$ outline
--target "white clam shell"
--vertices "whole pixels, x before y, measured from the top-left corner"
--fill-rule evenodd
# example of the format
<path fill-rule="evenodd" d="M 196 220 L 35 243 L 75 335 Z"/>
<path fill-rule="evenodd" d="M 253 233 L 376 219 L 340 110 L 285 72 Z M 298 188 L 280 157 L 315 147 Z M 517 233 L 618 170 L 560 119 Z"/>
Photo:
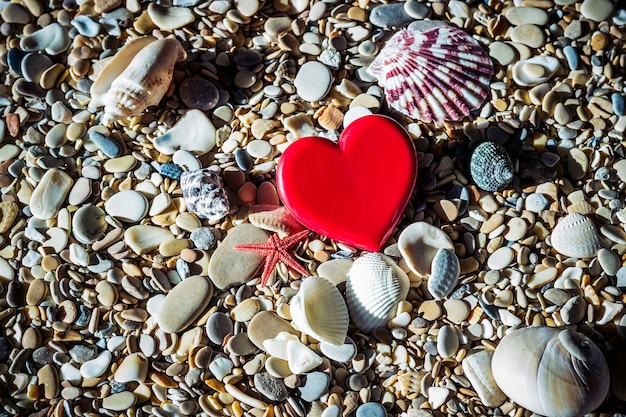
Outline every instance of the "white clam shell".
<path fill-rule="evenodd" d="M 563 255 L 570 257 L 583 258 L 594 257 L 603 246 L 596 228 L 591 219 L 580 213 L 571 213 L 561 219 L 553 230 L 551 237 L 551 241 L 552 245 L 557 252 Z"/>
<path fill-rule="evenodd" d="M 388 256 L 378 253 L 366 253 L 355 260 L 349 272 L 346 287 L 346 299 L 351 319 L 360 330 L 367 333 L 378 327 L 385 326 L 388 320 L 393 317 L 398 302 L 405 300 L 409 290 L 410 282 L 405 272 Z"/>
<path fill-rule="evenodd" d="M 172 80 L 174 65 L 185 57 L 185 52 L 180 43 L 175 39 L 167 38 L 150 42 L 135 55 L 127 66 L 112 82 L 109 90 L 104 97 L 104 115 L 102 119 L 102 124 L 109 125 L 113 122 L 130 116 L 137 115 L 144 111 L 147 107 L 158 104 L 167 91 Z"/>
<path fill-rule="evenodd" d="M 520 329 L 508 334 L 499 342 L 492 359 L 492 371 L 496 382 L 502 391 L 512 400 L 526 409 L 542 415 L 554 417 L 578 417 L 595 409 L 604 401 L 609 389 L 609 372 L 607 363 L 600 349 L 586 336 L 571 330 L 540 326 Z"/>
<path fill-rule="evenodd" d="M 186 112 L 177 122 L 174 126 L 165 133 L 154 140 L 154 147 L 161 153 L 168 155 L 172 155 L 178 150 L 185 150 L 197 155 L 202 155 L 210 151 L 216 145 L 216 129 L 214 125 L 204 112 L 196 109 L 193 109 Z"/>
<path fill-rule="evenodd" d="M 415 222 L 403 230 L 398 239 L 398 247 L 409 268 L 416 274 L 421 275 L 425 275 L 431 273 L 431 267 L 433 260 L 439 249 L 444 248 L 454 250 L 454 246 L 446 233 L 440 229 L 425 222 Z"/>
<path fill-rule="evenodd" d="M 540 84 L 547 81 L 557 72 L 560 67 L 559 59 L 553 57 L 540 55 L 525 60 L 519 61 L 512 67 L 512 74 L 515 81 L 518 85 L 525 86 L 532 86 Z"/>
<path fill-rule="evenodd" d="M 460 264 L 457 256 L 452 250 L 445 248 L 441 248 L 437 252 L 433 260 L 431 270 L 431 274 L 428 280 L 428 289 L 433 296 L 437 299 L 441 299 L 447 297 L 457 285 L 460 274 Z"/>
<path fill-rule="evenodd" d="M 298 292 L 292 299 L 290 303 L 290 312 L 294 323 L 300 331 L 320 341 L 336 345 L 340 345 L 344 343 L 347 335 L 349 320 L 348 310 L 345 302 L 341 294 L 334 284 L 324 278 L 313 276 L 303 280 Z"/>

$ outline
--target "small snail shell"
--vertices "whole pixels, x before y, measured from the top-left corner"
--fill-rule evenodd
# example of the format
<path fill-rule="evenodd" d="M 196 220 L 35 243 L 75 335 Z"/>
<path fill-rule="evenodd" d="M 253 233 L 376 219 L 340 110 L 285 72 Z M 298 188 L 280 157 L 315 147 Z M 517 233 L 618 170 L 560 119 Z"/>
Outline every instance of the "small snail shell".
<path fill-rule="evenodd" d="M 520 329 L 506 335 L 497 346 L 491 364 L 494 378 L 501 390 L 512 400 L 523 407 L 538 414 L 553 417 L 578 417 L 595 409 L 604 401 L 609 389 L 609 372 L 607 363 L 600 349 L 588 338 L 580 333 L 565 329 L 538 326 Z"/>
<path fill-rule="evenodd" d="M 168 38 L 157 40 L 148 44 L 139 51 L 125 69 L 115 79 L 111 84 L 111 87 L 104 97 L 105 108 L 102 123 L 108 125 L 117 120 L 130 116 L 139 114 L 148 107 L 159 103 L 169 87 L 172 79 L 174 65 L 185 57 L 185 51 L 177 40 Z"/>

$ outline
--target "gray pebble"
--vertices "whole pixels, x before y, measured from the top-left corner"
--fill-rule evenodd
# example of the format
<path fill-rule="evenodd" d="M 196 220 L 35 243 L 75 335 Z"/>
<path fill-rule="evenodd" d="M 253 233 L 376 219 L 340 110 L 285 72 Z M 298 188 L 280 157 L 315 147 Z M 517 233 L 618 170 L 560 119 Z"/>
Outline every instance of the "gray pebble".
<path fill-rule="evenodd" d="M 194 244 L 197 249 L 206 250 L 211 249 L 215 244 L 216 240 L 215 236 L 213 232 L 210 228 L 206 227 L 202 227 L 195 230 L 190 234 L 190 238 Z"/>
<path fill-rule="evenodd" d="M 12 346 L 9 340 L 10 339 L 8 339 L 4 337 L 0 337 L 0 363 L 6 363 L 6 361 L 9 357 L 12 350 Z"/>
<path fill-rule="evenodd" d="M 284 401 L 288 395 L 287 389 L 284 383 L 279 379 L 273 377 L 266 372 L 261 373 L 254 374 L 254 384 L 256 389 L 263 395 L 272 401 Z"/>
<path fill-rule="evenodd" d="M 233 322 L 227 314 L 220 312 L 216 312 L 209 317 L 207 321 L 206 326 L 207 335 L 210 341 L 215 344 L 220 346 L 223 344 L 225 337 L 233 332 Z"/>
<path fill-rule="evenodd" d="M 54 350 L 46 346 L 36 349 L 32 354 L 32 360 L 38 364 L 43 365 L 52 364 L 53 360 Z"/>
<path fill-rule="evenodd" d="M 352 339 L 346 337 L 345 343 L 339 346 L 331 344 L 324 342 L 320 342 L 320 349 L 323 354 L 330 359 L 339 362 L 343 363 L 347 363 L 351 361 L 355 356 L 357 352 L 356 346 Z"/>
<path fill-rule="evenodd" d="M 570 70 L 574 70 L 578 69 L 579 63 L 579 57 L 578 53 L 576 49 L 569 45 L 568 45 L 563 48 L 563 52 L 564 54 Z"/>
<path fill-rule="evenodd" d="M 525 200 L 525 205 L 526 209 L 532 212 L 537 213 L 544 210 L 548 207 L 548 200 L 543 194 L 539 193 L 531 193 Z"/>
<path fill-rule="evenodd" d="M 575 40 L 579 38 L 583 35 L 583 29 L 582 24 L 580 20 L 573 20 L 566 28 L 564 32 L 564 36 L 570 39 Z"/>
<path fill-rule="evenodd" d="M 386 4 L 373 8 L 370 14 L 369 19 L 373 25 L 387 29 L 394 27 L 402 27 L 412 22 L 415 19 L 406 13 L 404 3 L 395 3 L 393 4 Z"/>
<path fill-rule="evenodd" d="M 356 417 L 387 417 L 387 412 L 383 405 L 375 402 L 368 402 L 363 404 L 358 407 L 356 413 Z"/>
<path fill-rule="evenodd" d="M 611 100 L 613 107 L 614 112 L 617 116 L 621 116 L 624 114 L 625 108 L 625 102 L 624 98 L 621 94 L 617 93 L 613 93 L 611 96 Z"/>
<path fill-rule="evenodd" d="M 304 401 L 311 402 L 318 400 L 326 391 L 328 389 L 330 378 L 325 372 L 316 371 L 306 375 L 306 380 L 303 386 L 299 387 L 298 389 L 300 396 Z"/>
<path fill-rule="evenodd" d="M 183 80 L 179 90 L 181 99 L 186 106 L 190 108 L 206 111 L 213 109 L 217 104 L 219 100 L 219 92 L 213 83 L 206 79 L 199 77 L 194 77 Z"/>
<path fill-rule="evenodd" d="M 31 82 L 39 83 L 42 74 L 53 65 L 52 61 L 47 55 L 38 53 L 28 53 L 24 58 L 21 63 L 21 69 L 25 79 Z"/>
<path fill-rule="evenodd" d="M 241 170 L 245 172 L 251 169 L 254 165 L 254 160 L 249 154 L 246 149 L 239 148 L 234 151 L 235 160 L 237 165 Z"/>
<path fill-rule="evenodd" d="M 433 356 L 437 356 L 438 354 L 437 348 L 437 344 L 433 341 L 427 341 L 423 346 L 425 351 Z"/>
<path fill-rule="evenodd" d="M 616 286 L 621 289 L 626 289 L 626 266 L 621 266 L 623 267 L 620 267 L 616 274 L 617 282 L 616 281 Z"/>
<path fill-rule="evenodd" d="M 587 309 L 586 303 L 583 298 L 579 296 L 575 296 L 567 301 L 563 306 L 560 313 L 562 319 L 565 324 L 574 324 L 584 319 L 586 315 Z"/>
<path fill-rule="evenodd" d="M 97 353 L 97 348 L 92 345 L 88 346 L 82 345 L 75 345 L 70 349 L 69 354 L 73 360 L 79 363 L 84 363 L 96 357 Z"/>
<path fill-rule="evenodd" d="M 20 282 L 16 281 L 12 281 L 7 285 L 7 289 L 5 297 L 8 306 L 14 308 L 21 307 L 25 305 L 25 291 L 23 287 Z"/>
<path fill-rule="evenodd" d="M 118 143 L 112 139 L 94 130 L 90 130 L 88 133 L 89 138 L 104 154 L 110 158 L 120 157 L 122 153 L 122 149 Z"/>
<path fill-rule="evenodd" d="M 430 16 L 431 12 L 430 8 L 424 4 L 416 0 L 409 0 L 404 3 L 404 9 L 407 14 L 415 19 L 424 19 Z"/>

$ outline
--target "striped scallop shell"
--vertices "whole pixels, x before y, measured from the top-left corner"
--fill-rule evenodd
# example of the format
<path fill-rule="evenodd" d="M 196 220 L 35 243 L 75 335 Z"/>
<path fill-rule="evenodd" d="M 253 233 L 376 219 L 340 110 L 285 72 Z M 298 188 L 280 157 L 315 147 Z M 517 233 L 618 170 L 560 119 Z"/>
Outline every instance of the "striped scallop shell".
<path fill-rule="evenodd" d="M 596 228 L 591 219 L 580 213 L 571 213 L 561 219 L 553 230 L 551 236 L 551 241 L 552 245 L 557 252 L 568 257 L 585 258 L 594 257 L 603 246 Z"/>
<path fill-rule="evenodd" d="M 355 260 L 348 274 L 346 286 L 346 299 L 351 319 L 361 331 L 368 333 L 376 328 L 385 326 L 388 320 L 394 316 L 398 302 L 405 300 L 409 290 L 410 282 L 405 272 L 388 256 L 378 253 L 366 253 Z"/>
<path fill-rule="evenodd" d="M 428 280 L 428 289 L 433 296 L 437 299 L 442 299 L 448 296 L 457 285 L 460 274 L 460 263 L 457 256 L 452 250 L 445 248 L 440 248 L 436 254 L 433 260 L 431 268 L 431 274 Z"/>
<path fill-rule="evenodd" d="M 290 312 L 293 321 L 300 331 L 318 340 L 335 345 L 341 345 L 345 342 L 349 324 L 348 308 L 341 294 L 334 284 L 324 278 L 313 276 L 303 280 L 298 292 L 292 299 L 290 303 Z"/>
<path fill-rule="evenodd" d="M 368 68 L 368 72 L 375 76 L 384 87 L 389 105 L 412 118 L 427 122 L 458 121 L 480 106 L 488 93 L 490 78 L 493 73 L 492 62 L 481 46 L 469 35 L 460 29 L 450 26 L 443 26 L 420 32 L 401 30 L 395 34 Z"/>
<path fill-rule="evenodd" d="M 492 142 L 483 142 L 475 148 L 472 154 L 470 162 L 470 172 L 473 179 L 477 186 L 486 191 L 492 192 L 501 190 L 509 185 L 512 181 L 514 174 L 514 167 L 507 151 L 499 145 Z"/>

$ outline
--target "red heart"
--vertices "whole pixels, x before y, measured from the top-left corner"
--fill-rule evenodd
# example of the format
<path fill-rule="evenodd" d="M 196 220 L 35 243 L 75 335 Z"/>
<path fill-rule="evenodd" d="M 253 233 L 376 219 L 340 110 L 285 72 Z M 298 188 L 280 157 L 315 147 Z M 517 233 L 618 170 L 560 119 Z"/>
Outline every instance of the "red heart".
<path fill-rule="evenodd" d="M 323 235 L 358 248 L 374 251 L 380 250 L 400 218 L 413 190 L 417 175 L 417 158 L 413 142 L 404 128 L 388 117 L 377 115 L 370 115 L 355 120 L 343 132 L 337 144 L 324 138 L 314 137 L 302 138 L 289 145 L 279 161 L 276 173 L 276 181 L 280 197 L 292 215 L 308 228 Z"/>

